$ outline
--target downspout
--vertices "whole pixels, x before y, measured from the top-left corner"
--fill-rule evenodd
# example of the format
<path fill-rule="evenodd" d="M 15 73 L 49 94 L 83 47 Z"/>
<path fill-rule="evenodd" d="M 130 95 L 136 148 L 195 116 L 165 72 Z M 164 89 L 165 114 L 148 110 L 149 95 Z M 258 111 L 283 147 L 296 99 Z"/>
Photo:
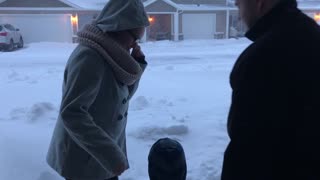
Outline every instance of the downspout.
<path fill-rule="evenodd" d="M 229 39 L 230 23 L 230 10 L 231 9 L 227 8 L 227 13 L 226 17 L 227 15 L 226 19 L 227 17 L 226 22 L 226 39 Z"/>
<path fill-rule="evenodd" d="M 230 33 L 229 35 L 230 31 L 230 13 L 229 2 L 230 1 L 226 0 L 227 14 L 227 15 L 226 19 L 227 17 L 226 22 L 226 39 L 229 39 Z"/>
<path fill-rule="evenodd" d="M 180 15 L 184 13 L 184 11 L 182 10 L 178 10 L 177 13 L 177 18 L 178 22 L 179 22 L 177 26 L 178 26 L 177 29 L 178 33 L 177 31 L 178 36 L 178 40 L 180 40 L 180 24 L 183 22 L 180 22 Z M 183 35 L 183 31 L 181 34 Z"/>
<path fill-rule="evenodd" d="M 180 14 L 184 12 L 180 10 L 177 10 L 174 14 L 174 32 L 175 30 L 174 35 L 174 41 L 179 41 L 180 27 Z"/>

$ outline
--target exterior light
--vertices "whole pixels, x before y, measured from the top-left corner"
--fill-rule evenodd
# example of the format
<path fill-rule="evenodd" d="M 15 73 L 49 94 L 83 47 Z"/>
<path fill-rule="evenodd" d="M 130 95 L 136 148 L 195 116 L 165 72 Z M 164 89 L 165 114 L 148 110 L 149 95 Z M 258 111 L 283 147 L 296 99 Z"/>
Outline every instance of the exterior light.
<path fill-rule="evenodd" d="M 78 16 L 76 15 L 72 15 L 71 18 L 72 25 L 73 25 L 77 26 L 78 24 Z"/>
<path fill-rule="evenodd" d="M 315 15 L 314 13 L 314 20 L 318 22 L 320 22 L 320 13 L 316 13 Z"/>

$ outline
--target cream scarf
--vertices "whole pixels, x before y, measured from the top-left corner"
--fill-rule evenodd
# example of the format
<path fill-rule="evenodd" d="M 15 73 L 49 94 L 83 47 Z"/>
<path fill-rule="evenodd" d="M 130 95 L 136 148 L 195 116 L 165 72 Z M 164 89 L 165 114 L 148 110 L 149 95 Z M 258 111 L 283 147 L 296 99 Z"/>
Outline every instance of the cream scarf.
<path fill-rule="evenodd" d="M 87 46 L 96 50 L 105 60 L 111 67 L 115 76 L 117 80 L 126 85 L 130 85 L 134 84 L 137 80 L 141 78 L 143 71 L 141 67 L 137 61 L 131 56 L 129 52 L 122 47 L 110 37 L 106 34 L 102 32 L 99 28 L 93 25 L 86 25 L 82 31 L 78 32 L 79 42 L 81 44 Z"/>

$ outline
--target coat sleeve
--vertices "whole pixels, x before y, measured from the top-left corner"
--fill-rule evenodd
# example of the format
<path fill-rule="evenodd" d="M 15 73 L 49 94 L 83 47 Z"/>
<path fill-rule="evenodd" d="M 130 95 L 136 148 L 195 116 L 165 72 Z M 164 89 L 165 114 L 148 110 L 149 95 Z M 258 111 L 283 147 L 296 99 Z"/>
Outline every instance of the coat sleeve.
<path fill-rule="evenodd" d="M 126 157 L 110 136 L 98 126 L 95 123 L 92 116 L 89 112 L 90 106 L 94 103 L 100 88 L 102 80 L 104 73 L 108 73 L 105 70 L 105 65 L 100 56 L 92 51 L 88 50 L 79 53 L 73 57 L 69 66 L 67 75 L 65 76 L 66 80 L 65 89 L 61 106 L 60 115 L 65 128 L 73 140 L 99 162 L 103 168 L 114 173 L 118 170 L 119 167 L 123 167 L 126 161 Z"/>
<path fill-rule="evenodd" d="M 271 160 L 270 155 L 272 152 L 270 148 L 272 144 L 267 137 L 272 135 L 272 130 L 267 126 L 271 126 L 266 121 L 269 115 L 266 113 L 267 109 L 264 110 L 265 106 L 258 101 L 265 102 L 264 97 L 268 96 L 268 92 L 261 88 L 253 87 L 246 85 L 233 90 L 232 99 L 232 103 L 229 116 L 228 126 L 228 130 L 231 140 L 225 153 L 223 172 L 223 179 L 231 179 L 239 177 L 261 177 L 262 174 L 266 176 L 269 174 L 265 172 L 271 169 Z M 242 84 L 246 83 L 246 80 L 242 80 Z"/>
<path fill-rule="evenodd" d="M 286 159 L 285 155 L 290 153 L 282 153 L 281 150 L 288 143 L 288 139 L 283 130 L 289 129 L 287 113 L 288 93 L 286 72 L 280 64 L 281 60 L 276 57 L 276 55 L 254 54 L 250 60 L 242 64 L 242 69 L 234 69 L 231 82 L 233 86 L 232 103 L 229 116 L 228 126 L 228 130 L 231 140 L 226 152 L 223 174 L 225 180 L 239 177 L 252 177 L 252 179 L 273 179 L 267 175 L 272 175 L 272 171 L 275 165 L 279 165 L 280 159 Z"/>
<path fill-rule="evenodd" d="M 128 87 L 129 89 L 129 98 L 130 100 L 136 91 L 139 85 L 140 79 L 138 80 L 132 85 Z M 142 59 L 137 59 L 137 61 L 141 67 L 143 72 L 144 72 L 144 71 L 146 68 L 148 64 L 147 63 L 145 60 L 145 57 L 140 58 Z"/>

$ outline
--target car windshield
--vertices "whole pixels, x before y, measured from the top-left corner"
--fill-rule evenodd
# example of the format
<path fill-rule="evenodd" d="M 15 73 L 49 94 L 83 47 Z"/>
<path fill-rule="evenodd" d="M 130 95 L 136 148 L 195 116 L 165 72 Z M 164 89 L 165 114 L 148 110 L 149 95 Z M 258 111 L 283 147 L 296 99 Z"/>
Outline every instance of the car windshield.
<path fill-rule="evenodd" d="M 7 24 L 6 23 L 5 28 L 11 31 L 15 31 L 14 27 L 11 25 Z"/>
<path fill-rule="evenodd" d="M 0 31 L 4 30 L 3 29 L 2 25 L 1 27 L 0 25 Z"/>

